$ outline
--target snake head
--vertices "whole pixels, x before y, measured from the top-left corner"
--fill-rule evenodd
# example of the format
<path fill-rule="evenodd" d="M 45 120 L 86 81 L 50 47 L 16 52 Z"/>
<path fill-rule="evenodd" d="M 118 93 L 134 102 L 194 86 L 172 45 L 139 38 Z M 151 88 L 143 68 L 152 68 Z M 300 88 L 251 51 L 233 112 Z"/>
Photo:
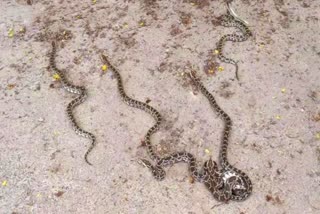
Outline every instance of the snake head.
<path fill-rule="evenodd" d="M 196 71 L 194 70 L 190 70 L 192 71 L 188 72 L 189 77 L 192 79 L 198 79 L 196 75 Z"/>
<path fill-rule="evenodd" d="M 217 163 L 210 158 L 209 160 L 204 163 L 204 167 L 203 169 L 206 174 L 213 175 L 217 173 L 218 172 L 218 168 Z"/>

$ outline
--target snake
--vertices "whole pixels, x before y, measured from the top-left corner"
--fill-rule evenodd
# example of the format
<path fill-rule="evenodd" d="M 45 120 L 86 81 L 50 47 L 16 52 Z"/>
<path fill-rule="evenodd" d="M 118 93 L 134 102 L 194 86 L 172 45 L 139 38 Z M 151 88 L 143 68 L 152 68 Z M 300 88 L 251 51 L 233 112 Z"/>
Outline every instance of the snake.
<path fill-rule="evenodd" d="M 224 127 L 222 141 L 220 151 L 219 160 L 221 168 L 220 173 L 224 174 L 223 176 L 225 185 L 231 187 L 231 191 L 230 200 L 237 201 L 242 201 L 246 199 L 251 195 L 253 187 L 252 183 L 249 177 L 245 173 L 231 165 L 228 160 L 227 155 L 227 150 L 229 142 L 229 139 L 232 128 L 232 121 L 229 115 L 219 106 L 214 97 L 205 87 L 200 80 L 196 75 L 195 71 L 190 71 L 189 76 L 195 85 L 208 100 L 212 108 L 216 111 L 218 116 L 224 120 Z"/>
<path fill-rule="evenodd" d="M 163 180 L 167 174 L 163 168 L 164 167 L 172 165 L 176 163 L 183 162 L 188 164 L 188 170 L 191 174 L 192 178 L 199 182 L 204 183 L 207 188 L 212 194 L 215 199 L 219 201 L 227 202 L 231 198 L 232 192 L 232 186 L 228 182 L 224 183 L 223 174 L 221 170 L 218 170 L 217 163 L 210 158 L 209 160 L 205 162 L 202 168 L 198 170 L 196 158 L 190 153 L 186 152 L 176 152 L 167 156 L 160 158 L 155 152 L 151 143 L 151 136 L 158 130 L 162 120 L 161 114 L 157 110 L 146 103 L 136 100 L 128 96 L 125 92 L 121 76 L 118 70 L 111 64 L 109 60 L 106 56 L 102 54 L 101 57 L 102 61 L 112 70 L 117 80 L 118 91 L 123 102 L 130 106 L 144 111 L 150 114 L 155 120 L 155 125 L 150 128 L 147 132 L 144 138 L 144 143 L 147 148 L 147 152 L 149 156 L 155 163 L 154 165 L 149 161 L 145 159 L 141 159 L 137 162 L 148 168 L 149 168 L 154 178 L 159 181 Z"/>
<path fill-rule="evenodd" d="M 57 74 L 59 78 L 58 77 L 59 80 L 62 84 L 63 89 L 70 93 L 78 95 L 77 97 L 70 102 L 67 106 L 66 110 L 67 116 L 70 122 L 75 133 L 90 140 L 91 144 L 87 150 L 85 154 L 84 158 L 87 164 L 92 165 L 90 161 L 89 163 L 88 156 L 90 152 L 91 152 L 95 145 L 96 140 L 95 136 L 91 133 L 84 130 L 79 126 L 73 114 L 73 109 L 85 101 L 87 97 L 87 93 L 85 87 L 81 86 L 77 86 L 70 83 L 67 79 L 63 72 L 56 67 L 55 59 L 56 51 L 56 42 L 52 40 L 52 50 L 50 56 L 50 67 L 55 74 Z"/>
<path fill-rule="evenodd" d="M 227 41 L 238 42 L 242 42 L 248 40 L 249 37 L 252 36 L 252 33 L 248 27 L 243 20 L 241 20 L 237 15 L 236 17 L 234 13 L 231 9 L 228 3 L 228 9 L 227 14 L 221 16 L 220 18 L 220 22 L 222 26 L 229 27 L 234 27 L 238 28 L 241 32 L 241 34 L 237 34 L 235 33 L 223 35 L 219 40 L 217 44 L 216 51 L 217 51 L 218 59 L 223 62 L 234 65 L 236 70 L 235 71 L 236 79 L 239 80 L 238 69 L 238 63 L 234 60 L 225 56 L 223 53 L 223 49 L 225 44 Z"/>

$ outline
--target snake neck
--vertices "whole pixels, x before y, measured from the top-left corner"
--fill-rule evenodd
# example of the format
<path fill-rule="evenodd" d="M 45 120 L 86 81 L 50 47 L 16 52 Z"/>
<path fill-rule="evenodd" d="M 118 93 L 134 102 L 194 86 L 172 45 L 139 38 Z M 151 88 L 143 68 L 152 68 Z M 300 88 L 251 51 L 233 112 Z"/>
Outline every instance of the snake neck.
<path fill-rule="evenodd" d="M 154 126 L 150 129 L 149 129 L 145 137 L 145 145 L 147 149 L 147 152 L 150 158 L 156 162 L 158 162 L 160 159 L 161 158 L 157 155 L 156 154 L 152 146 L 151 141 L 151 136 L 156 130 L 155 126 Z"/>

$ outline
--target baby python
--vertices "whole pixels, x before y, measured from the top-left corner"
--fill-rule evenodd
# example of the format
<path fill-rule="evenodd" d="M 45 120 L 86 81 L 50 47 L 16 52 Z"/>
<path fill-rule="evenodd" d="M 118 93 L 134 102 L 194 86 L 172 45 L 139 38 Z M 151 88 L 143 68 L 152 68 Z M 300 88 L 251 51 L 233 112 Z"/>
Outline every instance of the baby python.
<path fill-rule="evenodd" d="M 70 83 L 65 76 L 64 73 L 57 68 L 55 63 L 56 47 L 56 43 L 52 41 L 52 50 L 50 56 L 50 66 L 51 70 L 55 72 L 59 77 L 59 81 L 62 83 L 62 87 L 68 92 L 78 95 L 75 99 L 74 99 L 67 105 L 66 112 L 69 119 L 73 128 L 76 133 L 77 134 L 83 137 L 90 139 L 91 143 L 91 144 L 86 152 L 84 157 L 87 164 L 92 165 L 88 160 L 88 154 L 91 152 L 95 145 L 95 136 L 91 133 L 88 132 L 84 130 L 78 125 L 76 120 L 73 115 L 73 109 L 85 101 L 87 97 L 87 93 L 85 87 L 81 86 L 76 86 Z"/>

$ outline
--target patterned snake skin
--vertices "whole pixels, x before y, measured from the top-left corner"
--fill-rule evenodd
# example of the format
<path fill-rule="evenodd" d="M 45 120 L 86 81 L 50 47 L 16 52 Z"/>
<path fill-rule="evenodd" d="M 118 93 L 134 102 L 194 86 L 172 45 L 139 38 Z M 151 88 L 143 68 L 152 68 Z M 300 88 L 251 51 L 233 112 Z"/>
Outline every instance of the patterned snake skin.
<path fill-rule="evenodd" d="M 238 65 L 236 61 L 223 55 L 223 48 L 226 42 L 228 41 L 237 42 L 241 42 L 246 41 L 251 35 L 252 37 L 252 33 L 250 30 L 244 22 L 238 18 L 235 18 L 228 10 L 227 14 L 222 16 L 221 19 L 221 25 L 227 27 L 234 27 L 238 28 L 241 32 L 241 34 L 237 34 L 235 33 L 231 34 L 227 34 L 221 37 L 218 43 L 217 44 L 218 58 L 223 62 L 227 63 L 232 64 L 236 67 L 236 71 L 235 72 L 237 80 L 239 80 L 238 71 Z"/>
<path fill-rule="evenodd" d="M 200 90 L 202 93 L 208 100 L 213 108 L 217 113 L 224 121 L 225 123 L 221 148 L 220 153 L 220 164 L 222 168 L 222 172 L 226 187 L 231 187 L 231 193 L 230 199 L 236 201 L 242 201 L 246 199 L 251 195 L 252 191 L 252 183 L 249 177 L 245 173 L 238 169 L 234 167 L 228 162 L 227 155 L 227 151 L 230 133 L 232 129 L 232 121 L 230 117 L 222 110 L 211 93 L 207 90 L 196 76 L 194 71 L 190 72 L 190 77 L 194 83 Z"/>
<path fill-rule="evenodd" d="M 77 134 L 83 137 L 90 139 L 91 143 L 90 147 L 88 149 L 85 154 L 85 160 L 89 165 L 93 165 L 88 161 L 88 154 L 91 152 L 95 145 L 95 137 L 93 134 L 86 131 L 81 128 L 80 128 L 75 119 L 72 111 L 75 107 L 79 105 L 85 101 L 87 97 L 87 95 L 85 87 L 72 85 L 73 84 L 69 83 L 63 72 L 59 70 L 56 66 L 55 61 L 56 50 L 56 46 L 55 42 L 52 42 L 52 51 L 50 57 L 50 67 L 55 73 L 59 75 L 60 82 L 61 82 L 64 89 L 69 92 L 78 95 L 78 97 L 71 101 L 67 106 L 66 112 L 68 117 L 71 122 L 73 128 L 76 133 Z"/>
<path fill-rule="evenodd" d="M 118 90 L 121 97 L 124 102 L 128 105 L 145 111 L 150 114 L 155 118 L 156 122 L 154 126 L 150 128 L 145 137 L 145 142 L 149 156 L 157 164 L 153 165 L 147 160 L 141 158 L 140 163 L 150 169 L 155 179 L 159 180 L 163 180 L 166 174 L 163 167 L 167 166 L 172 165 L 179 162 L 184 162 L 189 164 L 189 170 L 192 176 L 196 181 L 203 182 L 212 194 L 214 198 L 220 201 L 227 201 L 230 199 L 232 192 L 228 182 L 225 183 L 222 177 L 222 172 L 218 170 L 217 164 L 213 161 L 211 159 L 205 162 L 203 169 L 198 171 L 197 168 L 196 160 L 192 154 L 185 152 L 177 152 L 163 158 L 158 157 L 155 153 L 151 144 L 151 135 L 156 132 L 159 128 L 162 119 L 160 113 L 152 107 L 147 104 L 133 99 L 127 96 L 124 90 L 120 74 L 118 70 L 110 63 L 106 56 L 101 55 L 102 61 L 108 65 L 114 73 L 118 83 Z"/>

